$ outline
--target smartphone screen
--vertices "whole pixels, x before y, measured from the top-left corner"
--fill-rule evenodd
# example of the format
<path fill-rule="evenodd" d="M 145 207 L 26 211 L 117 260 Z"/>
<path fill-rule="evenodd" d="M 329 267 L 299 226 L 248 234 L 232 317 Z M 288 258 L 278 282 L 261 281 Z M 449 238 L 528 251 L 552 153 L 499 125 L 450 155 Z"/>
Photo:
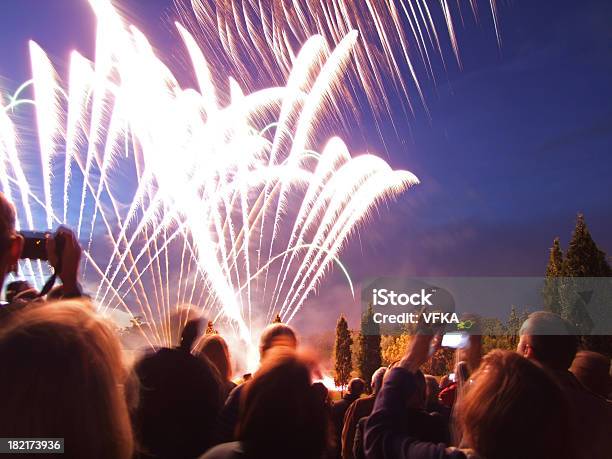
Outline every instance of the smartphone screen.
<path fill-rule="evenodd" d="M 442 347 L 453 348 L 455 349 L 460 348 L 464 348 L 468 346 L 469 335 L 465 333 L 455 332 L 450 333 L 443 334 L 441 345 Z"/>

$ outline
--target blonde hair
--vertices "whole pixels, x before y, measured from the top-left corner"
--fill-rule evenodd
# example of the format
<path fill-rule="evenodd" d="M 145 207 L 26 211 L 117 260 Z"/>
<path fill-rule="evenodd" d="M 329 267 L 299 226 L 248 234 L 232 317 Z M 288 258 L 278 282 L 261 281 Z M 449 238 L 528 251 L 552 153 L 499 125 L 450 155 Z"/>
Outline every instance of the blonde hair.
<path fill-rule="evenodd" d="M 64 437 L 66 457 L 108 458 L 129 459 L 133 452 L 132 432 L 125 399 L 124 386 L 127 374 L 123 366 L 119 342 L 113 332 L 93 311 L 86 301 L 70 300 L 30 307 L 23 311 L 0 334 L 0 393 L 4 394 L 2 410 L 0 410 L 0 432 L 9 437 Z"/>
<path fill-rule="evenodd" d="M 228 347 L 224 338 L 216 334 L 209 335 L 205 335 L 196 345 L 194 351 L 196 355 L 205 355 L 218 371 L 223 380 L 230 380 L 232 375 L 231 361 Z"/>
<path fill-rule="evenodd" d="M 543 457 L 572 458 L 572 446 L 568 442 L 569 434 L 567 405 L 561 391 L 545 370 L 515 352 L 495 350 L 485 356 L 479 370 L 473 375 L 465 393 L 455 406 L 456 417 L 465 445 L 475 450 L 480 456 L 492 459 L 521 457 L 526 459 Z"/>

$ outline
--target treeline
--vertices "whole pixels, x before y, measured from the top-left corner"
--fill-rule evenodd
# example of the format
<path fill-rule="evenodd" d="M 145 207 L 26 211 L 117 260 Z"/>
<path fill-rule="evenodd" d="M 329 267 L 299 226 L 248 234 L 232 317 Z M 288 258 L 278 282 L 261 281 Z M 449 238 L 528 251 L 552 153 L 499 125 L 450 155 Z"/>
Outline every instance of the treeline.
<path fill-rule="evenodd" d="M 566 251 L 562 249 L 559 237 L 554 238 L 545 272 L 546 278 L 542 293 L 543 308 L 561 315 L 580 330 L 584 328 L 589 319 L 585 314 L 584 306 L 574 300 L 567 294 L 568 286 L 564 278 L 597 277 L 612 277 L 612 271 L 606 255 L 595 243 L 586 225 L 583 214 L 579 214 Z M 337 322 L 334 348 L 335 382 L 337 386 L 345 386 L 352 377 L 360 377 L 369 382 L 374 370 L 383 365 L 389 365 L 399 360 L 403 356 L 412 337 L 409 333 L 393 336 L 379 336 L 372 327 L 371 309 L 363 315 L 360 330 L 353 332 L 349 329 L 345 316 L 341 315 Z M 518 333 L 521 325 L 528 315 L 526 311 L 513 306 L 505 322 L 495 318 L 481 318 L 481 326 L 483 335 L 482 352 L 486 353 L 493 349 L 515 350 L 518 342 Z M 455 353 L 452 349 L 439 349 L 423 370 L 437 376 L 453 372 Z M 591 336 L 585 333 L 581 338 L 583 348 L 596 351 L 608 356 L 612 357 L 612 336 Z M 606 314 L 612 314 L 612 293 L 607 307 Z"/>

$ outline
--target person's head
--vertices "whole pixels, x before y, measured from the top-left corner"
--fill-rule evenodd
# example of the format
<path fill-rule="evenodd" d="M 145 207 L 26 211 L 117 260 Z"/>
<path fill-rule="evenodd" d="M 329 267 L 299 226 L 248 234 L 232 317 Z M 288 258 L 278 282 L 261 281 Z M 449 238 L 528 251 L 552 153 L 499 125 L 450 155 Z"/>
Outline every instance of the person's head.
<path fill-rule="evenodd" d="M 365 382 L 360 378 L 354 378 L 349 381 L 348 386 L 348 393 L 353 396 L 359 397 L 365 390 Z"/>
<path fill-rule="evenodd" d="M 201 311 L 189 304 L 182 304 L 174 308 L 174 312 L 169 316 L 169 341 L 165 343 L 168 347 L 174 346 L 179 347 L 188 352 L 190 352 L 194 344 L 200 333 L 202 322 Z"/>
<path fill-rule="evenodd" d="M 297 336 L 293 328 L 288 325 L 281 323 L 274 323 L 267 326 L 262 333 L 259 346 L 260 356 L 263 360 L 267 351 L 277 346 L 287 347 L 293 349 L 297 348 Z"/>
<path fill-rule="evenodd" d="M 16 270 L 17 263 L 21 255 L 23 244 L 23 237 L 17 234 L 15 230 L 16 218 L 16 214 L 14 206 L 10 203 L 4 194 L 0 191 L 0 289 L 4 285 L 4 281 L 7 274 Z"/>
<path fill-rule="evenodd" d="M 320 387 L 311 384 L 311 366 L 307 360 L 288 347 L 276 347 L 267 353 L 260 368 L 246 385 L 241 397 L 240 418 L 237 430 L 237 438 L 242 442 L 249 457 L 310 459 L 320 457 L 327 446 L 329 427 L 326 409 L 322 399 Z"/>
<path fill-rule="evenodd" d="M 312 384 L 317 400 L 324 404 L 328 403 L 329 399 L 329 392 L 327 388 L 323 383 L 319 381 Z"/>
<path fill-rule="evenodd" d="M 181 332 L 179 348 L 186 352 L 190 353 L 200 333 L 201 323 L 201 319 L 197 318 L 198 319 L 193 319 L 186 322 Z"/>
<path fill-rule="evenodd" d="M 386 373 L 387 369 L 386 367 L 381 367 L 375 371 L 372 376 L 371 381 L 372 392 L 375 394 L 379 391 L 382 386 L 383 380 Z"/>
<path fill-rule="evenodd" d="M 31 307 L 21 312 L 0 334 L 0 392 L 4 394 L 0 416 L 0 432 L 9 437 L 64 437 L 66 444 L 66 452 L 70 457 L 105 458 L 131 458 L 133 451 L 132 433 L 124 389 L 127 373 L 123 366 L 119 342 L 109 326 L 94 314 L 88 304 L 82 301 L 72 300 Z"/>
<path fill-rule="evenodd" d="M 204 355 L 214 365 L 219 372 L 220 376 L 225 380 L 230 380 L 232 376 L 232 371 L 228 346 L 225 340 L 219 334 L 213 334 L 209 335 L 205 335 L 196 346 L 195 351 L 196 355 Z"/>
<path fill-rule="evenodd" d="M 542 365 L 554 370 L 567 370 L 571 365 L 578 347 L 578 339 L 569 323 L 558 315 L 550 312 L 540 311 L 530 314 L 519 330 L 520 338 L 517 349 L 520 354 L 528 358 L 536 361 Z"/>
<path fill-rule="evenodd" d="M 577 353 L 570 370 L 583 385 L 593 392 L 607 398 L 612 391 L 612 378 L 610 374 L 610 358 L 596 352 L 590 351 L 581 351 Z"/>
<path fill-rule="evenodd" d="M 18 280 L 8 283 L 6 289 L 6 301 L 10 303 L 18 299 L 23 299 L 30 300 L 35 298 L 38 296 L 38 292 L 25 280 Z"/>
<path fill-rule="evenodd" d="M 485 356 L 479 369 L 474 373 L 465 393 L 458 401 L 455 408 L 459 430 L 463 433 L 463 442 L 480 456 L 492 459 L 500 459 L 521 457 L 526 459 L 546 457 L 565 458 L 572 457 L 568 421 L 568 409 L 561 390 L 545 370 L 517 353 L 509 351 L 494 350 Z"/>
<path fill-rule="evenodd" d="M 132 417 L 136 438 L 143 453 L 162 459 L 198 457 L 213 444 L 213 432 L 218 414 L 222 404 L 222 388 L 218 372 L 208 360 L 197 357 L 180 348 L 163 348 L 155 353 L 144 356 L 135 364 L 135 371 L 140 381 L 139 403 Z"/>
<path fill-rule="evenodd" d="M 437 402 L 440 389 L 437 379 L 431 375 L 425 375 L 426 389 L 426 400 L 429 402 Z"/>

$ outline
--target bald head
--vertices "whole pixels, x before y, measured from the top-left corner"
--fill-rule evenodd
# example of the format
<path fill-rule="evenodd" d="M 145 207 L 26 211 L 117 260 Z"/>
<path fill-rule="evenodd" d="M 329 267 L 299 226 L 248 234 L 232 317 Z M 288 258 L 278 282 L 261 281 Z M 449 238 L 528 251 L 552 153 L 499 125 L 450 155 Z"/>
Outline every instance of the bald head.
<path fill-rule="evenodd" d="M 574 328 L 570 323 L 558 315 L 550 312 L 539 311 L 530 314 L 520 328 L 520 340 L 518 346 L 518 352 L 529 358 L 538 362 L 542 365 L 557 370 L 567 370 L 572 363 L 578 347 L 578 340 Z"/>
<path fill-rule="evenodd" d="M 385 367 L 381 367 L 375 371 L 372 376 L 371 381 L 372 392 L 377 393 L 380 389 L 382 386 L 383 381 L 387 368 Z"/>
<path fill-rule="evenodd" d="M 260 338 L 260 343 L 259 348 L 261 358 L 270 349 L 276 346 L 285 346 L 296 349 L 297 345 L 297 337 L 293 328 L 288 325 L 281 323 L 274 323 L 267 326 L 264 330 Z"/>

